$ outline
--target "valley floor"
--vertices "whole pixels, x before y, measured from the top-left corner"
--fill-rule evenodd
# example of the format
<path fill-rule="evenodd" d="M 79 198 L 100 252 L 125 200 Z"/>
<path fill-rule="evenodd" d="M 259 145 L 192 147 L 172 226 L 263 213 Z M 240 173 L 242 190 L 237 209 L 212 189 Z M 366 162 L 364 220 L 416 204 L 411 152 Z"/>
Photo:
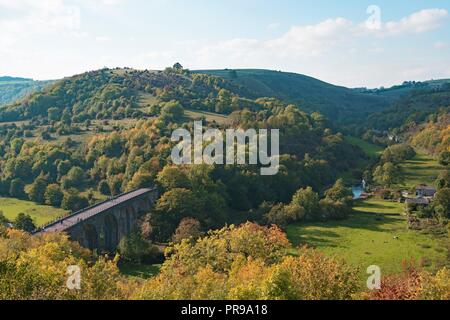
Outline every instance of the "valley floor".
<path fill-rule="evenodd" d="M 287 231 L 289 239 L 295 246 L 307 244 L 328 255 L 332 255 L 342 259 L 351 264 L 360 268 L 361 276 L 364 280 L 367 267 L 374 265 L 381 267 L 382 272 L 388 274 L 402 272 L 403 263 L 412 261 L 431 269 L 444 266 L 448 261 L 448 239 L 439 239 L 432 236 L 415 231 L 408 230 L 405 216 L 401 215 L 403 208 L 402 204 L 383 201 L 370 200 L 366 202 L 358 202 L 353 215 L 344 221 L 333 221 L 322 223 L 313 223 L 290 226 Z"/>
<path fill-rule="evenodd" d="M 409 230 L 404 212 L 404 204 L 382 200 L 372 199 L 365 201 L 358 201 L 354 208 L 354 212 L 347 220 L 294 225 L 289 227 L 287 231 L 289 238 L 294 246 L 305 245 L 311 246 L 328 255 L 332 255 L 342 259 L 351 264 L 360 268 L 362 279 L 367 279 L 366 270 L 370 265 L 379 265 L 385 274 L 402 272 L 404 263 L 412 261 L 431 270 L 450 264 L 450 239 L 446 237 L 439 237 L 422 232 Z M 402 188 L 408 189 L 420 183 L 433 184 L 437 176 L 442 169 L 435 160 L 423 154 L 419 154 L 413 160 L 405 162 L 402 166 L 405 178 Z"/>

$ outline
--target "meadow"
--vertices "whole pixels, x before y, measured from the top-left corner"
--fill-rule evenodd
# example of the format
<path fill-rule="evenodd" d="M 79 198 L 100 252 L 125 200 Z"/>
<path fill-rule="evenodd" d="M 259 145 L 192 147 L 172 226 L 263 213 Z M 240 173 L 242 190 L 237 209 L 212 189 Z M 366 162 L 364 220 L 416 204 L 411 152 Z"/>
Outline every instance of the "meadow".
<path fill-rule="evenodd" d="M 362 139 L 350 136 L 346 136 L 346 138 L 345 138 L 349 143 L 359 147 L 368 155 L 372 157 L 377 157 L 381 155 L 384 149 L 381 147 L 370 143 Z"/>
<path fill-rule="evenodd" d="M 209 122 L 213 122 L 214 121 L 219 124 L 228 124 L 230 121 L 228 117 L 224 115 L 215 113 L 197 110 L 185 110 L 185 115 L 190 121 L 204 118 L 205 119 Z"/>
<path fill-rule="evenodd" d="M 407 229 L 406 216 L 402 215 L 404 208 L 403 204 L 372 199 L 366 202 L 361 201 L 357 202 L 352 215 L 347 220 L 293 225 L 287 228 L 287 233 L 289 238 L 294 246 L 307 245 L 315 248 L 327 255 L 335 256 L 360 269 L 362 279 L 366 278 L 366 268 L 372 265 L 380 266 L 383 273 L 388 274 L 401 272 L 405 262 L 412 261 L 427 268 L 433 270 L 447 263 L 446 239 L 439 239 L 429 235 Z"/>
<path fill-rule="evenodd" d="M 4 213 L 5 217 L 11 221 L 15 219 L 19 213 L 24 213 L 30 215 L 34 221 L 37 226 L 41 226 L 58 218 L 67 214 L 67 211 L 43 205 L 39 205 L 29 201 L 15 199 L 9 198 L 0 198 L 0 210 Z"/>
<path fill-rule="evenodd" d="M 436 160 L 431 157 L 424 154 L 419 153 L 411 160 L 405 161 L 401 166 L 403 172 L 402 173 L 404 180 L 401 186 L 405 188 L 410 189 L 420 184 L 434 185 L 434 183 L 439 174 L 444 169 Z"/>
<path fill-rule="evenodd" d="M 446 237 L 438 237 L 418 231 L 408 230 L 405 212 L 405 204 L 373 198 L 366 201 L 359 201 L 355 203 L 353 214 L 345 220 L 293 225 L 287 228 L 288 236 L 294 246 L 305 245 L 314 247 L 325 254 L 335 256 L 359 268 L 363 279 L 367 278 L 365 272 L 369 265 L 379 265 L 383 272 L 388 274 L 401 272 L 406 262 L 413 262 L 430 270 L 434 270 L 445 265 L 449 265 L 449 257 L 450 239 Z M 408 189 L 422 183 L 433 185 L 435 180 L 442 168 L 437 161 L 430 157 L 422 154 L 417 154 L 415 158 L 401 164 L 404 182 L 397 187 Z M 364 147 L 365 152 L 372 155 L 379 154 L 379 150 L 372 145 L 363 143 L 359 139 L 347 138 Z"/>

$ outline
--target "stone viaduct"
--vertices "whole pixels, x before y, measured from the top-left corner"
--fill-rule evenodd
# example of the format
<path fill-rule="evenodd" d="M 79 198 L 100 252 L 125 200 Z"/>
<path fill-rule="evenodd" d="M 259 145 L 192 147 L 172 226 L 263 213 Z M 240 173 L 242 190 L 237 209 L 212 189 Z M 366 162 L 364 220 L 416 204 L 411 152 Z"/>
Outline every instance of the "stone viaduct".
<path fill-rule="evenodd" d="M 96 249 L 107 252 L 115 252 L 121 239 L 131 233 L 138 219 L 142 214 L 147 212 L 156 201 L 158 197 L 158 192 L 156 188 L 154 189 L 141 189 L 126 193 L 82 210 L 60 219 L 38 230 L 36 234 L 48 232 L 64 232 L 68 234 L 73 241 L 77 241 L 83 246 L 92 250 Z"/>

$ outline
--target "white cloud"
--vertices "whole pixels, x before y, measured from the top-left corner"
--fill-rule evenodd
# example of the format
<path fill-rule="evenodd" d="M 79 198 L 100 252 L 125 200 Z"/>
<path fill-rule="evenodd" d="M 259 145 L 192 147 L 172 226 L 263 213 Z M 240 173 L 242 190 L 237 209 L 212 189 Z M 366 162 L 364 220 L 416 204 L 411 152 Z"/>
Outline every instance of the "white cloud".
<path fill-rule="evenodd" d="M 4 43 L 11 43 L 30 36 L 49 34 L 77 34 L 81 27 L 81 19 L 80 8 L 72 5 L 68 5 L 62 0 L 41 0 L 37 1 L 31 0 L 17 0 L 13 1 L 5 0 L 0 0 L 0 10 L 8 10 L 12 14 L 0 19 L 0 37 Z"/>
<path fill-rule="evenodd" d="M 389 35 L 396 35 L 412 33 L 422 33 L 438 28 L 448 17 L 448 11 L 444 9 L 426 9 L 412 14 L 398 21 L 391 21 L 386 23 L 384 27 L 384 31 Z"/>
<path fill-rule="evenodd" d="M 448 19 L 449 15 L 447 9 L 440 9 L 435 8 L 431 9 L 426 9 L 416 12 L 397 21 L 380 22 L 379 28 L 371 28 L 365 23 L 360 24 L 356 33 L 360 35 L 372 34 L 380 37 L 399 36 L 410 34 L 419 34 L 431 31 L 440 27 Z"/>
<path fill-rule="evenodd" d="M 272 51 L 276 54 L 283 56 L 297 55 L 308 56 L 316 56 L 322 54 L 328 49 L 345 40 L 347 36 L 351 31 L 353 24 L 352 22 L 343 18 L 337 18 L 335 19 L 329 19 L 318 24 L 305 26 L 296 26 L 279 38 L 268 41 L 264 43 L 264 47 Z"/>
<path fill-rule="evenodd" d="M 347 46 L 346 51 L 352 53 L 359 52 L 355 45 L 360 40 L 368 39 L 374 35 L 378 37 L 399 36 L 410 33 L 416 34 L 426 32 L 439 27 L 448 17 L 448 12 L 444 9 L 427 9 L 412 14 L 397 21 L 391 21 L 381 24 L 380 29 L 376 30 L 368 28 L 365 23 L 356 24 L 351 21 L 341 17 L 326 20 L 314 25 L 295 26 L 279 37 L 264 41 L 253 39 L 234 39 L 204 46 L 196 52 L 203 61 L 213 61 L 224 57 L 237 59 L 241 62 L 247 60 L 251 62 L 261 57 L 296 58 L 304 58 L 321 56 L 340 46 Z M 385 50 L 378 46 L 367 46 L 366 51 L 374 53 L 381 53 Z"/>

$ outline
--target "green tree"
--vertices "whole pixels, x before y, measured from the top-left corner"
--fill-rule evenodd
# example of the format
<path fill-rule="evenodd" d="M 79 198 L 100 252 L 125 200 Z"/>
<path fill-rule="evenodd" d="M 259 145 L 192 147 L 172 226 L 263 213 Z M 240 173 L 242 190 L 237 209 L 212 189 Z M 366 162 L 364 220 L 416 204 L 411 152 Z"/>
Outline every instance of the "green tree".
<path fill-rule="evenodd" d="M 15 155 L 18 155 L 20 152 L 25 142 L 24 139 L 17 138 L 12 140 L 10 146 L 11 144 L 11 149 Z"/>
<path fill-rule="evenodd" d="M 60 179 L 67 174 L 72 167 L 72 164 L 70 160 L 65 160 L 63 161 L 58 161 L 57 168 L 58 179 Z"/>
<path fill-rule="evenodd" d="M 31 201 L 41 204 L 45 204 L 45 194 L 47 186 L 47 180 L 42 177 L 37 177 L 31 186 L 28 192 L 28 196 Z"/>
<path fill-rule="evenodd" d="M 10 184 L 9 195 L 14 198 L 17 198 L 22 199 L 26 198 L 25 187 L 25 183 L 19 178 L 15 178 L 17 179 L 13 179 Z"/>
<path fill-rule="evenodd" d="M 188 177 L 186 173 L 183 169 L 178 166 L 167 166 L 157 175 L 157 181 L 164 189 L 168 190 L 176 188 L 190 188 L 190 182 Z"/>
<path fill-rule="evenodd" d="M 13 223 L 14 228 L 28 232 L 33 232 L 36 228 L 36 227 L 31 216 L 27 215 L 23 213 L 19 213 L 19 214 L 16 218 Z"/>
<path fill-rule="evenodd" d="M 111 192 L 110 187 L 107 180 L 101 180 L 98 186 L 98 191 L 103 195 L 111 195 Z"/>
<path fill-rule="evenodd" d="M 120 242 L 118 248 L 120 254 L 123 259 L 130 262 L 140 264 L 145 256 L 149 254 L 152 248 L 152 244 L 148 241 L 142 238 L 141 234 L 137 232 L 134 232 L 129 235 L 123 238 Z"/>
<path fill-rule="evenodd" d="M 137 189 L 142 188 L 149 188 L 154 186 L 154 179 L 152 175 L 151 174 L 138 172 L 133 177 L 129 185 L 129 190 Z"/>
<path fill-rule="evenodd" d="M 435 209 L 436 211 L 441 217 L 446 218 L 450 218 L 450 188 L 443 188 L 436 193 L 434 200 Z"/>
<path fill-rule="evenodd" d="M 67 190 L 71 188 L 73 188 L 80 189 L 84 187 L 86 182 L 86 177 L 85 173 L 83 169 L 79 167 L 74 167 L 69 170 L 69 171 L 66 176 L 62 178 L 61 182 L 63 189 Z"/>
<path fill-rule="evenodd" d="M 444 166 L 449 166 L 450 164 L 450 151 L 443 151 L 439 156 L 439 163 Z"/>
<path fill-rule="evenodd" d="M 167 119 L 169 121 L 181 121 L 184 116 L 184 109 L 182 105 L 177 101 L 174 100 L 169 102 L 165 103 L 161 111 L 161 115 L 163 119 Z"/>
<path fill-rule="evenodd" d="M 2 211 L 0 211 L 0 226 L 5 226 L 11 222 L 7 219 Z"/>
<path fill-rule="evenodd" d="M 301 189 L 296 192 L 293 198 L 291 203 L 298 205 L 304 208 L 305 212 L 307 218 L 314 218 L 320 214 L 320 209 L 319 204 L 320 198 L 318 194 L 314 192 L 310 186 L 305 189 Z"/>
<path fill-rule="evenodd" d="M 343 179 L 338 179 L 332 188 L 328 189 L 325 193 L 326 198 L 336 201 L 346 202 L 350 199 L 351 200 L 353 195 L 350 189 L 346 187 Z"/>
<path fill-rule="evenodd" d="M 375 182 L 385 187 L 389 187 L 395 184 L 400 183 L 402 182 L 402 178 L 401 171 L 400 167 L 397 166 L 390 162 L 388 162 L 382 165 L 381 165 L 376 168 L 373 174 L 373 178 Z"/>
<path fill-rule="evenodd" d="M 62 114 L 61 119 L 61 120 L 64 124 L 69 125 L 72 123 L 72 116 L 70 110 L 67 108 L 65 108 Z"/>
<path fill-rule="evenodd" d="M 64 194 L 58 184 L 52 184 L 47 186 L 44 196 L 45 200 L 45 203 L 54 207 L 60 207 L 64 196 Z"/>
<path fill-rule="evenodd" d="M 383 153 L 381 158 L 383 162 L 391 162 L 395 164 L 397 164 L 405 160 L 413 159 L 416 154 L 415 150 L 410 146 L 405 144 L 397 144 L 399 145 L 394 145 L 387 148 Z"/>
<path fill-rule="evenodd" d="M 63 199 L 61 205 L 62 208 L 66 210 L 71 210 L 69 211 L 75 212 L 85 208 L 89 206 L 89 202 L 87 198 L 80 195 L 79 195 L 77 190 L 73 189 L 72 189 L 65 193 L 64 194 Z"/>
<path fill-rule="evenodd" d="M 448 170 L 447 170 L 440 173 L 435 183 L 436 186 L 438 190 L 445 188 L 450 188 L 450 171 Z"/>

